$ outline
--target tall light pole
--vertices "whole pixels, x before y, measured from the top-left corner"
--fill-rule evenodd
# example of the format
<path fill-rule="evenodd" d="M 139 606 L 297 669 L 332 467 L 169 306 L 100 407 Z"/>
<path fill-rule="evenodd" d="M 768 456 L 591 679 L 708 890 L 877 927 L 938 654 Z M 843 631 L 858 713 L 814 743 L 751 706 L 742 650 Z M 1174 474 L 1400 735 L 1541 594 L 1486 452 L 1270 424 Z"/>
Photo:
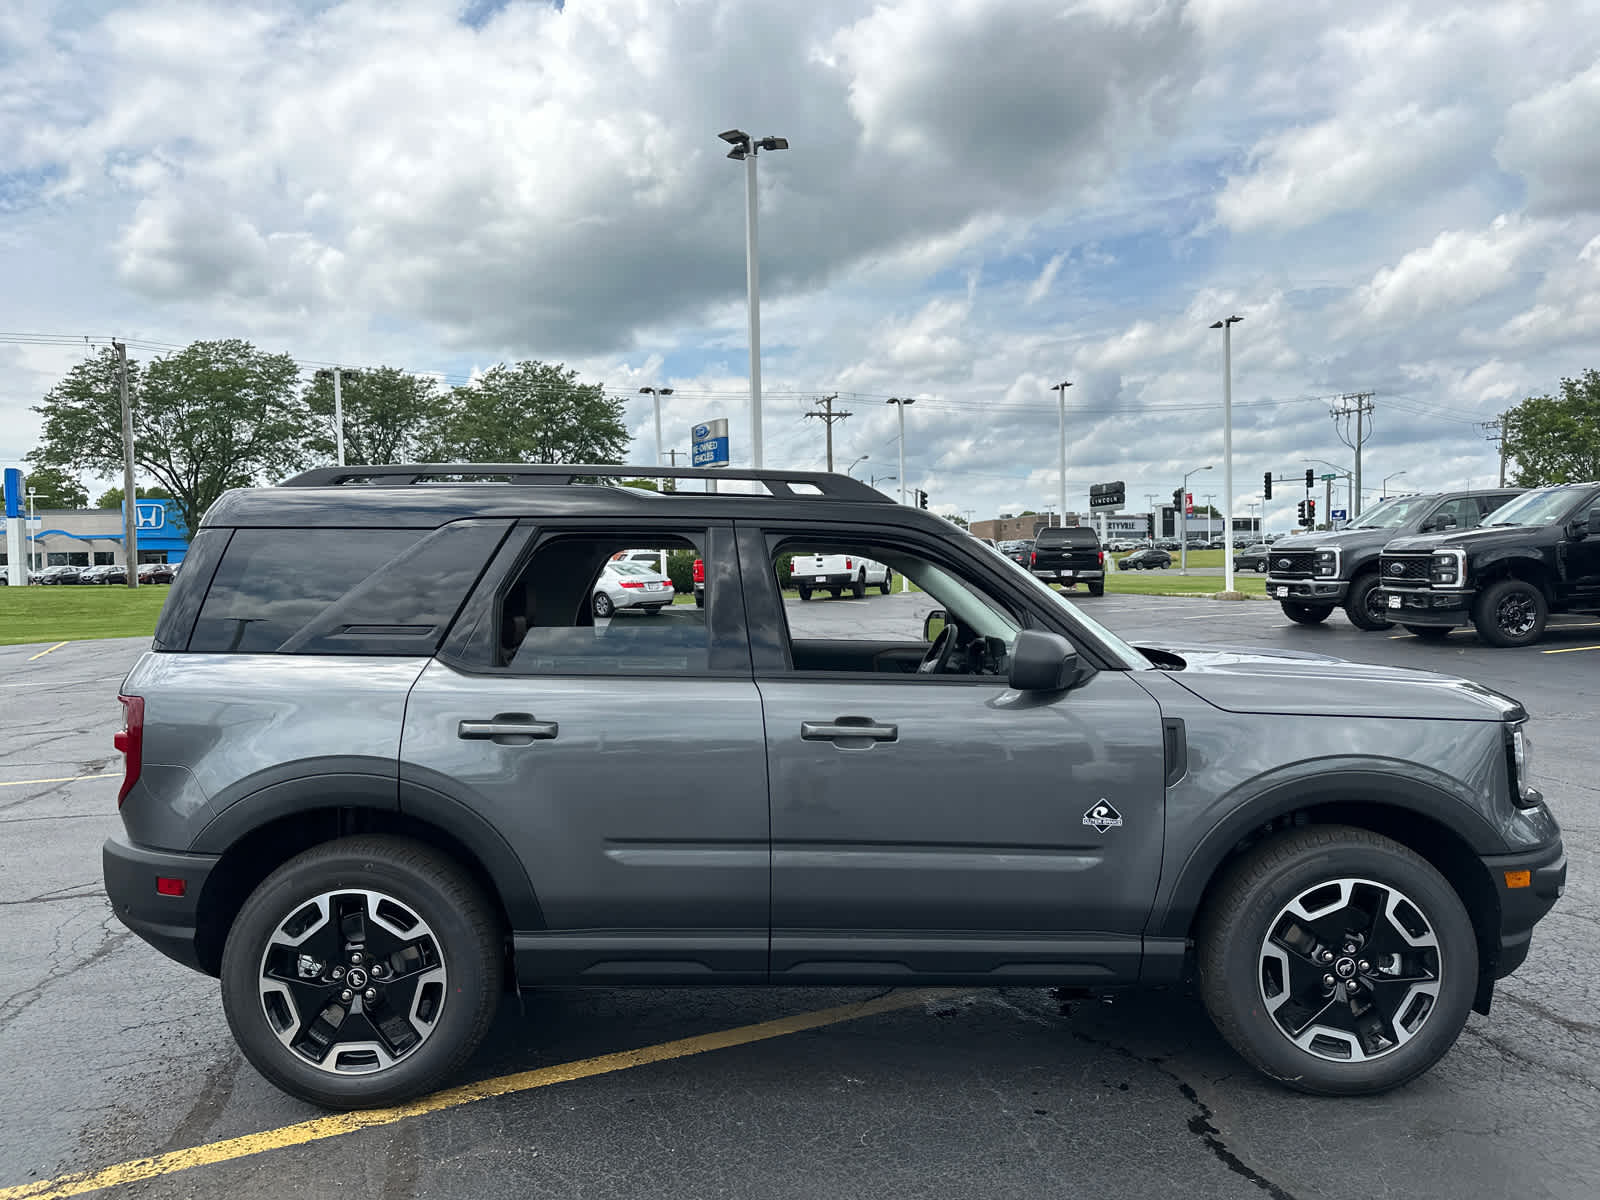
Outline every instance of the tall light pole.
<path fill-rule="evenodd" d="M 870 455 L 862 455 L 849 465 L 847 469 L 847 476 L 853 477 L 853 470 L 855 466 L 869 459 Z"/>
<path fill-rule="evenodd" d="M 1064 398 L 1066 389 L 1073 385 L 1070 381 L 1064 381 L 1050 388 L 1058 392 L 1059 428 L 1059 492 L 1058 496 L 1060 511 L 1064 517 L 1066 510 L 1066 487 L 1065 482 L 1066 460 L 1066 434 Z"/>
<path fill-rule="evenodd" d="M 1387 485 L 1390 479 L 1405 475 L 1408 471 L 1402 470 L 1390 474 L 1384 477 L 1381 492 L 1381 499 L 1388 499 L 1388 492 Z"/>
<path fill-rule="evenodd" d="M 639 394 L 651 394 L 654 402 L 654 417 L 656 450 L 655 465 L 661 466 L 664 456 L 660 398 L 664 396 L 669 396 L 673 394 L 673 389 L 669 387 L 661 388 L 647 386 L 639 389 Z"/>
<path fill-rule="evenodd" d="M 747 215 L 747 303 L 752 433 L 751 442 L 754 468 L 760 469 L 763 465 L 760 357 L 759 278 L 758 264 L 756 159 L 760 151 L 788 150 L 789 144 L 785 138 L 770 136 L 755 140 L 741 130 L 733 129 L 719 134 L 720 138 L 732 146 L 726 157 L 746 163 Z"/>
<path fill-rule="evenodd" d="M 38 559 L 39 547 L 33 533 L 34 525 L 37 519 L 36 514 L 36 488 L 27 488 L 27 496 L 29 513 L 28 528 L 29 552 L 30 571 L 39 569 Z"/>
<path fill-rule="evenodd" d="M 1232 489 L 1231 422 L 1231 326 L 1242 321 L 1241 317 L 1234 315 L 1212 324 L 1211 328 L 1222 328 L 1224 335 L 1224 516 L 1225 591 L 1232 593 L 1235 589 L 1233 558 L 1234 547 L 1232 521 L 1233 493 Z"/>
<path fill-rule="evenodd" d="M 905 466 L 905 432 L 904 413 L 905 407 L 914 403 L 914 398 L 905 398 L 891 397 L 885 402 L 897 406 L 898 414 L 899 448 L 899 473 L 898 477 L 900 484 L 899 492 L 902 505 L 906 503 Z"/>
<path fill-rule="evenodd" d="M 869 477 L 869 486 L 876 488 L 879 482 L 889 482 L 896 481 L 899 477 L 895 475 L 879 476 L 874 476 Z"/>
<path fill-rule="evenodd" d="M 1190 471 L 1183 476 L 1183 484 L 1178 516 L 1181 523 L 1180 546 L 1180 574 L 1187 574 L 1187 528 L 1186 513 L 1189 495 L 1188 480 L 1194 474 L 1213 469 L 1213 465 L 1207 465 Z M 1229 569 L 1229 578 L 1231 583 L 1231 563 Z M 1231 550 L 1227 552 L 1231 561 Z"/>

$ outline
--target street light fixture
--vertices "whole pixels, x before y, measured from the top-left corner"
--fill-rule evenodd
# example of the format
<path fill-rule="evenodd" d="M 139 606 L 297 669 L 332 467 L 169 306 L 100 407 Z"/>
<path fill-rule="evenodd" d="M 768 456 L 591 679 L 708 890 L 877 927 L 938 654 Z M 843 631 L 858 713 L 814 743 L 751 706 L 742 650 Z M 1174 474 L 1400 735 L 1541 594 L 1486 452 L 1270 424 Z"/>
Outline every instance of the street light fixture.
<path fill-rule="evenodd" d="M 885 402 L 897 406 L 898 414 L 899 446 L 899 460 L 900 502 L 906 504 L 905 469 L 905 432 L 904 413 L 905 407 L 915 403 L 915 398 L 907 398 L 891 397 Z"/>
<path fill-rule="evenodd" d="M 726 157 L 746 163 L 747 214 L 747 305 L 752 433 L 751 443 L 754 468 L 760 469 L 763 465 L 760 358 L 759 276 L 757 242 L 757 198 L 756 159 L 762 150 L 770 152 L 789 149 L 788 139 L 772 136 L 754 140 L 742 130 L 732 129 L 719 134 L 720 138 L 732 146 Z"/>
<path fill-rule="evenodd" d="M 853 477 L 853 470 L 855 466 L 869 459 L 870 455 L 862 455 L 851 464 L 847 469 L 847 476 Z"/>
<path fill-rule="evenodd" d="M 652 395 L 654 402 L 655 434 L 656 446 L 656 466 L 662 465 L 664 457 L 661 417 L 660 397 L 673 395 L 672 387 L 659 388 L 646 386 L 639 389 L 639 393 Z"/>
<path fill-rule="evenodd" d="M 1059 428 L 1059 506 L 1064 518 L 1066 507 L 1066 486 L 1065 481 L 1066 459 L 1066 438 L 1064 397 L 1066 389 L 1073 385 L 1070 381 L 1064 381 L 1050 388 L 1058 392 Z"/>
<path fill-rule="evenodd" d="M 1384 477 L 1381 493 L 1383 499 L 1388 499 L 1388 494 L 1387 485 L 1390 479 L 1405 475 L 1408 471 L 1402 470 L 1391 474 Z"/>
<path fill-rule="evenodd" d="M 1188 481 L 1193 474 L 1214 469 L 1212 464 L 1190 470 L 1183 477 L 1182 494 L 1180 498 L 1183 502 L 1179 507 L 1180 531 L 1180 575 L 1187 575 L 1187 547 L 1188 546 L 1186 513 L 1188 505 L 1189 492 Z"/>
<path fill-rule="evenodd" d="M 30 487 L 26 490 L 29 510 L 28 528 L 30 570 L 38 570 L 40 550 L 34 531 L 34 525 L 37 520 L 36 513 L 36 489 Z"/>
<path fill-rule="evenodd" d="M 895 475 L 879 476 L 874 475 L 869 477 L 869 486 L 875 488 L 879 482 L 887 482 L 896 481 L 899 477 Z"/>
<path fill-rule="evenodd" d="M 1213 329 L 1222 328 L 1224 336 L 1224 515 L 1225 591 L 1232 593 L 1235 589 L 1233 558 L 1234 549 L 1232 519 L 1233 492 L 1232 488 L 1231 421 L 1231 326 L 1243 320 L 1240 316 L 1233 315 L 1212 324 Z"/>

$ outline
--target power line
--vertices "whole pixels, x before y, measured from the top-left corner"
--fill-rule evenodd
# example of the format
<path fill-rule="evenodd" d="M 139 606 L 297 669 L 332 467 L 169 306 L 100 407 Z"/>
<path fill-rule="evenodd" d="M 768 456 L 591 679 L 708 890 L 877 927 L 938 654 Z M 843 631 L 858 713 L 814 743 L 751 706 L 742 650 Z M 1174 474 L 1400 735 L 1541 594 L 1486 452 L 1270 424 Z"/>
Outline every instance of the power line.
<path fill-rule="evenodd" d="M 1510 413 L 1503 413 L 1494 421 L 1480 423 L 1480 428 L 1485 432 L 1485 440 L 1498 447 L 1500 461 L 1499 484 L 1502 488 L 1506 486 L 1507 444 L 1506 437 Z"/>
<path fill-rule="evenodd" d="M 1354 468 L 1350 518 L 1359 517 L 1361 506 L 1362 450 L 1364 443 L 1371 434 L 1371 424 L 1363 421 L 1374 413 L 1373 391 L 1343 394 L 1340 398 L 1340 405 L 1331 410 L 1337 436 L 1354 451 Z M 1352 435 L 1351 426 L 1352 415 L 1354 419 L 1354 430 Z M 1330 528 L 1332 518 L 1329 514 Z"/>
<path fill-rule="evenodd" d="M 815 418 L 823 421 L 826 432 L 826 460 L 828 473 L 834 470 L 833 452 L 833 424 L 854 415 L 847 411 L 836 412 L 833 407 L 838 398 L 837 392 L 828 396 L 817 399 L 816 404 L 820 407 L 804 413 L 804 418 Z"/>

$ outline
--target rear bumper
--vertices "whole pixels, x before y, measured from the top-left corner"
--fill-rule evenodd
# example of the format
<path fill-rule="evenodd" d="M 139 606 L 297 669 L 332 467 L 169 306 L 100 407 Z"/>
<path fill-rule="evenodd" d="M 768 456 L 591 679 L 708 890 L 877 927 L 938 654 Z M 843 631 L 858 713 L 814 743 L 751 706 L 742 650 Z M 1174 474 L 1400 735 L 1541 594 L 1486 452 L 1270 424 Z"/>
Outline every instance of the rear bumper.
<path fill-rule="evenodd" d="M 1469 622 L 1472 593 L 1403 589 L 1383 587 L 1376 591 L 1377 602 L 1392 619 L 1402 624 L 1434 626 L 1453 628 Z"/>
<path fill-rule="evenodd" d="M 635 594 L 631 591 L 621 598 L 613 597 L 614 607 L 619 609 L 669 606 L 673 603 L 677 594 L 675 590 L 664 590 L 657 592 L 639 592 Z"/>
<path fill-rule="evenodd" d="M 1348 592 L 1349 584 L 1348 580 L 1319 580 L 1304 578 L 1283 578 L 1269 574 L 1266 583 L 1267 595 L 1274 599 L 1298 602 L 1333 605 L 1342 604 Z"/>
<path fill-rule="evenodd" d="M 857 580 L 857 576 L 852 573 L 797 574 L 792 577 L 795 586 L 801 588 L 843 588 L 853 586 Z"/>
<path fill-rule="evenodd" d="M 1500 901 L 1501 925 L 1499 936 L 1499 955 L 1494 972 L 1495 978 L 1503 978 L 1518 969 L 1527 958 L 1533 928 L 1551 909 L 1564 892 L 1567 870 L 1567 863 L 1562 842 L 1558 841 L 1540 850 L 1512 855 L 1483 857 L 1482 861 L 1489 872 Z M 1530 884 L 1525 887 L 1508 887 L 1507 874 L 1523 871 L 1529 872 Z"/>
<path fill-rule="evenodd" d="M 1097 565 L 1090 568 L 1058 567 L 1031 567 L 1031 573 L 1042 580 L 1100 580 L 1104 578 L 1104 569 Z"/>
<path fill-rule="evenodd" d="M 199 901 L 218 856 L 161 851 L 138 846 L 117 835 L 105 841 L 102 854 L 105 889 L 116 915 L 128 928 L 163 953 L 190 968 L 203 971 L 196 946 Z M 177 878 L 185 881 L 185 894 L 181 897 L 158 894 L 157 878 Z"/>

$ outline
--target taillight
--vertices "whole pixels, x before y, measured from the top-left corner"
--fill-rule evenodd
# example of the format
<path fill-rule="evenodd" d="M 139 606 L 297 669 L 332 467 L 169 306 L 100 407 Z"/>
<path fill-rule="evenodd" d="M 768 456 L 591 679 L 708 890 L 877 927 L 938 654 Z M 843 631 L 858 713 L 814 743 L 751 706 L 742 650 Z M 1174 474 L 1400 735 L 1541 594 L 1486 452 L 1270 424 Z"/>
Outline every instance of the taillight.
<path fill-rule="evenodd" d="M 644 586 L 642 582 L 629 580 L 620 581 L 620 586 L 625 589 L 638 589 Z"/>
<path fill-rule="evenodd" d="M 1029 557 L 1030 565 L 1036 565 L 1037 559 L 1037 551 L 1031 551 Z"/>
<path fill-rule="evenodd" d="M 124 756 L 124 779 L 119 789 L 117 801 L 119 808 L 139 779 L 142 767 L 142 744 L 145 702 L 143 697 L 119 695 L 118 700 L 123 705 L 125 722 L 124 728 L 116 733 L 113 740 L 115 749 Z"/>
<path fill-rule="evenodd" d="M 705 579 L 703 559 L 698 558 L 694 560 L 693 569 L 693 581 L 703 583 Z M 791 573 L 793 570 L 793 563 L 791 560 Z"/>
<path fill-rule="evenodd" d="M 793 559 L 791 559 L 790 564 L 790 568 L 791 574 L 795 573 L 797 566 L 797 562 Z"/>
<path fill-rule="evenodd" d="M 846 558 L 845 566 L 847 571 L 853 570 L 853 562 L 850 558 Z"/>
<path fill-rule="evenodd" d="M 1104 551 L 1102 550 L 1098 552 L 1097 559 L 1098 563 L 1103 566 L 1105 555 Z"/>

